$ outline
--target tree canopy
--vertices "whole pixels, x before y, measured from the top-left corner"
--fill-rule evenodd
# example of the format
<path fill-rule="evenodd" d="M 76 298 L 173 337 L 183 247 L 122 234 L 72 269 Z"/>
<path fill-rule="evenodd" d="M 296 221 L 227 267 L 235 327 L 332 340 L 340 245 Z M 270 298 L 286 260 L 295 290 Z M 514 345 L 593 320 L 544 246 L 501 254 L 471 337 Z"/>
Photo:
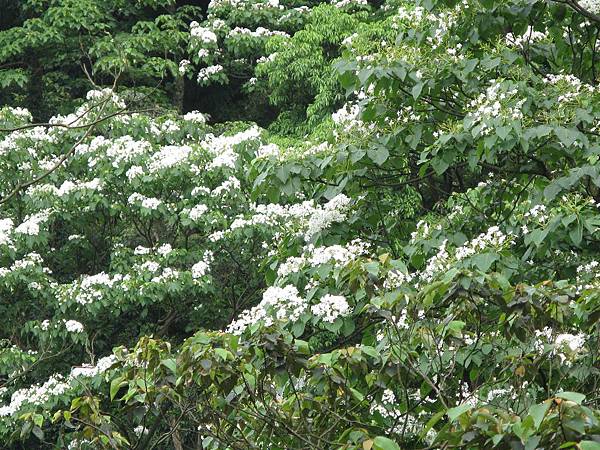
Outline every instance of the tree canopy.
<path fill-rule="evenodd" d="M 6 449 L 363 449 L 600 449 L 600 102 L 599 71 L 600 3 L 590 0 L 331 0 L 213 0 L 209 3 L 171 0 L 0 0 L 0 65 L 0 408 L 0 444 Z"/>

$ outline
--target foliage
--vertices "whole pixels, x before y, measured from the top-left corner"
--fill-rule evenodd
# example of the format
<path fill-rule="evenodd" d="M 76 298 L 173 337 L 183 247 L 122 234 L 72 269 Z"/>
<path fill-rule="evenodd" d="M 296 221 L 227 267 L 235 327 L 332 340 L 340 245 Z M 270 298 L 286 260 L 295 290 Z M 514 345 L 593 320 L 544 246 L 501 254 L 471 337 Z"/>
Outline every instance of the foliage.
<path fill-rule="evenodd" d="M 177 63 L 185 50 L 187 25 L 191 17 L 199 14 L 198 8 L 188 4 L 177 7 L 174 0 L 161 0 L 126 2 L 119 0 L 104 1 L 92 0 L 59 0 L 47 2 L 28 1 L 17 2 L 14 23 L 0 31 L 0 82 L 3 92 L 0 98 L 4 103 L 28 107 L 37 118 L 45 119 L 57 112 L 66 114 L 78 105 L 77 100 L 96 83 L 103 84 L 116 76 L 123 77 L 124 84 L 154 86 L 166 78 L 165 89 L 177 96 L 173 77 L 177 75 Z"/>
<path fill-rule="evenodd" d="M 596 70 L 600 7 L 593 2 L 510 0 L 335 2 L 329 5 L 223 0 L 210 3 L 205 20 L 189 23 L 189 37 L 177 10 L 123 29 L 122 41 L 111 50 L 110 38 L 98 37 L 89 46 L 100 68 L 123 76 L 109 88 L 92 90 L 64 117 L 60 107 L 47 124 L 34 124 L 29 110 L 7 106 L 0 110 L 0 240 L 1 372 L 0 440 L 7 448 L 404 449 L 463 448 L 533 449 L 554 448 L 595 449 L 600 447 L 599 367 L 598 362 L 600 184 L 598 126 L 600 102 Z M 249 104 L 242 114 L 224 108 L 217 124 L 197 110 L 181 115 L 158 105 L 156 91 L 136 88 L 134 81 L 160 78 L 163 70 L 192 80 Z M 243 120 L 255 108 L 265 128 Z M 46 18 L 52 6 L 26 3 Z M 149 56 L 163 46 L 169 56 L 157 61 Z M 73 26 L 99 11 L 90 5 Z"/>

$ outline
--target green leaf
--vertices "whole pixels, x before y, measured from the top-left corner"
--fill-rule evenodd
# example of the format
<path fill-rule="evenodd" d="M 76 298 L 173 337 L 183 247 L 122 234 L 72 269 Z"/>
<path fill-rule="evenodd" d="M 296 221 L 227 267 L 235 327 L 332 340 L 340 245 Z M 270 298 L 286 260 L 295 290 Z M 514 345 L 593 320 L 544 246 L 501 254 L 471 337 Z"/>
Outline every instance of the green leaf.
<path fill-rule="evenodd" d="M 453 421 L 466 412 L 472 409 L 472 406 L 468 404 L 463 404 L 456 407 L 452 408 L 447 411 L 447 414 L 450 420 Z"/>
<path fill-rule="evenodd" d="M 42 427 L 44 420 L 44 416 L 40 414 L 34 414 L 33 419 L 34 424 L 38 426 L 38 427 Z"/>
<path fill-rule="evenodd" d="M 431 161 L 431 165 L 435 171 L 437 175 L 442 175 L 449 167 L 449 163 L 444 160 L 445 159 L 439 158 L 435 158 Z"/>
<path fill-rule="evenodd" d="M 421 93 L 424 86 L 424 83 L 422 82 L 417 82 L 413 87 L 411 91 L 411 93 L 414 99 L 417 100 L 419 97 Z"/>
<path fill-rule="evenodd" d="M 570 230 L 569 232 L 569 236 L 574 245 L 578 246 L 581 244 L 583 235 L 583 227 L 582 223 L 578 221 L 575 227 Z"/>
<path fill-rule="evenodd" d="M 528 413 L 532 418 L 534 422 L 535 427 L 537 430 L 540 426 L 552 402 L 548 400 L 540 404 L 532 405 L 529 409 Z"/>
<path fill-rule="evenodd" d="M 168 368 L 169 369 L 174 373 L 178 372 L 177 371 L 177 367 L 175 359 L 171 359 L 166 359 L 161 361 L 161 364 Z"/>
<path fill-rule="evenodd" d="M 232 356 L 232 355 L 228 350 L 221 348 L 215 348 L 214 350 L 216 355 L 220 357 L 223 361 L 225 361 L 230 358 L 233 359 Z"/>
<path fill-rule="evenodd" d="M 567 391 L 565 392 L 561 392 L 556 394 L 555 397 L 571 401 L 580 404 L 582 403 L 586 396 L 583 394 L 575 392 L 571 392 Z"/>
<path fill-rule="evenodd" d="M 295 346 L 295 350 L 299 353 L 307 355 L 311 354 L 310 353 L 310 348 L 309 343 L 303 340 L 297 339 L 294 342 Z"/>
<path fill-rule="evenodd" d="M 115 397 L 120 388 L 125 382 L 122 377 L 118 377 L 111 381 L 110 388 L 110 396 L 111 402 Z"/>
<path fill-rule="evenodd" d="M 566 147 L 570 147 L 577 139 L 581 134 L 576 130 L 563 127 L 555 127 L 555 134 L 559 139 Z"/>
<path fill-rule="evenodd" d="M 40 427 L 36 426 L 32 428 L 32 433 L 40 440 L 44 440 L 44 433 L 42 429 Z"/>
<path fill-rule="evenodd" d="M 442 411 L 438 411 L 435 415 L 430 418 L 424 427 L 421 431 L 419 435 L 422 440 L 426 435 L 427 435 L 428 431 L 434 427 L 445 414 L 445 410 L 440 410 Z"/>
<path fill-rule="evenodd" d="M 586 441 L 581 441 L 578 445 L 578 447 L 582 450 L 600 450 L 600 443 L 588 440 L 584 440 Z"/>
<path fill-rule="evenodd" d="M 375 450 L 400 450 L 400 448 L 397 443 L 386 437 L 380 436 L 379 436 L 374 439 L 372 449 Z"/>
<path fill-rule="evenodd" d="M 493 263 L 498 259 L 498 255 L 494 253 L 484 253 L 473 256 L 472 260 L 474 264 L 479 270 L 483 272 L 487 272 L 490 268 Z"/>
<path fill-rule="evenodd" d="M 376 147 L 371 147 L 367 150 L 367 154 L 370 159 L 377 165 L 381 165 L 389 158 L 389 153 L 388 149 L 384 146 L 378 146 Z"/>

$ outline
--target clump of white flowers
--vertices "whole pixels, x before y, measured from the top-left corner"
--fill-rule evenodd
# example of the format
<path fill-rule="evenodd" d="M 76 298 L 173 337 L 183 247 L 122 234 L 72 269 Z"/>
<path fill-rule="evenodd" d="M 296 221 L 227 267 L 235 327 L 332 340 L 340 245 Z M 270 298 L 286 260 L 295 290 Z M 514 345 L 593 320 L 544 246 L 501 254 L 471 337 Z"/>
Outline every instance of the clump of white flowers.
<path fill-rule="evenodd" d="M 209 269 L 210 269 L 210 265 L 214 258 L 213 252 L 209 250 L 206 250 L 203 256 L 203 259 L 192 266 L 191 270 L 192 278 L 196 280 L 201 278 L 208 273 Z"/>
<path fill-rule="evenodd" d="M 579 0 L 578 3 L 580 7 L 589 12 L 595 14 L 600 14 L 600 1 L 598 0 Z"/>
<path fill-rule="evenodd" d="M 205 67 L 200 69 L 197 75 L 197 81 L 200 83 L 204 83 L 211 79 L 215 75 L 224 71 L 223 65 L 217 64 L 211 66 Z"/>
<path fill-rule="evenodd" d="M 84 329 L 83 325 L 79 322 L 74 320 L 68 320 L 64 322 L 65 327 L 68 332 L 77 333 L 81 333 L 85 330 Z"/>
<path fill-rule="evenodd" d="M 16 414 L 25 404 L 36 405 L 43 405 L 53 398 L 64 394 L 73 388 L 78 386 L 79 378 L 90 378 L 107 371 L 116 361 L 115 355 L 109 355 L 109 356 L 99 359 L 96 365 L 84 365 L 73 368 L 68 376 L 64 377 L 58 374 L 51 376 L 45 383 L 18 390 L 13 393 L 9 405 L 0 406 L 0 417 L 10 416 Z"/>
<path fill-rule="evenodd" d="M 257 306 L 245 311 L 234 321 L 228 326 L 227 331 L 236 334 L 241 334 L 248 326 L 261 321 L 266 326 L 272 325 L 276 320 L 280 321 L 293 322 L 297 321 L 306 310 L 308 306 L 306 300 L 299 296 L 297 288 L 291 284 L 284 287 L 271 286 L 264 292 L 262 300 Z"/>
<path fill-rule="evenodd" d="M 187 161 L 192 151 L 191 147 L 187 145 L 170 145 L 161 148 L 159 151 L 151 156 L 148 167 L 150 173 L 152 173 L 179 165 Z"/>
<path fill-rule="evenodd" d="M 205 44 L 213 44 L 217 42 L 217 35 L 211 30 L 207 28 L 201 26 L 195 21 L 190 24 L 190 35 L 194 38 Z"/>
<path fill-rule="evenodd" d="M 490 250 L 500 251 L 514 243 L 514 237 L 501 231 L 497 225 L 489 228 L 487 232 L 481 234 L 457 248 L 451 253 L 448 249 L 448 239 L 444 239 L 438 249 L 438 253 L 429 259 L 425 268 L 419 275 L 421 280 L 426 282 L 430 282 L 439 274 L 449 269 L 451 265 L 454 261 L 459 261 L 477 254 Z"/>
<path fill-rule="evenodd" d="M 4 218 L 0 220 L 0 245 L 11 245 L 12 243 L 11 233 L 12 233 L 14 226 L 14 221 L 10 218 Z"/>
<path fill-rule="evenodd" d="M 312 306 L 311 307 L 311 312 L 317 317 L 326 322 L 333 323 L 337 318 L 346 316 L 350 314 L 351 310 L 350 306 L 344 296 L 327 294 L 321 298 L 320 302 Z"/>
<path fill-rule="evenodd" d="M 193 221 L 197 221 L 210 209 L 204 204 L 200 204 L 196 205 L 187 212 L 189 218 Z"/>
<path fill-rule="evenodd" d="M 231 168 L 235 168 L 235 164 L 238 158 L 236 151 L 236 147 L 242 143 L 256 140 L 261 136 L 261 131 L 257 126 L 253 126 L 243 131 L 232 135 L 227 135 L 215 136 L 211 134 L 207 135 L 201 146 L 210 152 L 213 156 L 213 160 L 207 165 L 206 169 L 211 170 L 223 167 Z"/>
<path fill-rule="evenodd" d="M 580 79 L 573 75 L 569 74 L 547 74 L 544 78 L 544 83 L 554 86 L 558 86 L 561 88 L 561 92 L 557 99 L 559 103 L 566 103 L 575 100 L 582 95 L 588 95 L 597 91 L 597 88 L 589 84 L 583 83 Z"/>
<path fill-rule="evenodd" d="M 187 72 L 188 68 L 191 64 L 190 60 L 184 59 L 180 61 L 178 68 L 178 72 L 182 75 L 183 75 Z"/>
<path fill-rule="evenodd" d="M 316 248 L 312 243 L 306 246 L 302 255 L 298 257 L 290 257 L 283 261 L 278 269 L 278 276 L 284 277 L 297 272 L 306 266 L 312 267 L 328 263 L 333 263 L 334 267 L 342 267 L 357 259 L 358 257 L 367 253 L 370 247 L 370 245 L 358 239 L 356 239 L 345 245 L 320 246 Z"/>
<path fill-rule="evenodd" d="M 144 208 L 155 210 L 163 203 L 160 199 L 156 198 L 147 197 L 141 194 L 137 193 L 132 193 L 128 199 L 128 203 L 134 205 L 140 205 Z"/>
<path fill-rule="evenodd" d="M 585 353 L 585 344 L 588 338 L 584 333 L 573 334 L 569 333 L 560 333 L 556 334 L 552 328 L 548 327 L 544 327 L 543 329 L 535 331 L 535 339 L 533 345 L 535 351 L 540 355 L 549 350 L 550 355 L 558 357 L 560 363 L 568 367 L 571 366 L 576 359 Z"/>
<path fill-rule="evenodd" d="M 331 224 L 344 221 L 351 202 L 350 198 L 343 194 L 339 194 L 324 205 L 319 205 L 312 201 L 305 201 L 301 203 L 288 206 L 283 206 L 278 204 L 258 205 L 254 208 L 256 212 L 250 219 L 245 219 L 241 217 L 236 218 L 229 228 L 233 230 L 252 225 L 264 224 L 273 226 L 279 224 L 284 221 L 289 223 L 289 221 L 295 222 L 305 240 L 309 241 L 317 234 L 328 228 Z"/>
<path fill-rule="evenodd" d="M 50 214 L 50 210 L 45 210 L 38 213 L 33 214 L 25 218 L 25 220 L 14 229 L 14 233 L 21 234 L 32 236 L 37 236 L 40 232 L 40 225 L 46 222 L 49 218 Z"/>
<path fill-rule="evenodd" d="M 467 114 L 473 126 L 479 125 L 479 133 L 483 136 L 491 134 L 494 130 L 496 121 L 519 120 L 523 118 L 522 108 L 526 100 L 525 98 L 519 98 L 517 89 L 497 80 L 491 80 L 490 86 L 467 106 L 473 111 Z"/>
<path fill-rule="evenodd" d="M 527 30 L 521 35 L 515 35 L 512 33 L 508 33 L 505 38 L 507 46 L 511 47 L 515 47 L 522 48 L 535 42 L 543 41 L 548 38 L 548 34 L 547 30 L 544 32 L 534 30 L 532 26 L 528 26 Z"/>
<path fill-rule="evenodd" d="M 198 111 L 191 111 L 183 115 L 183 120 L 199 124 L 204 124 L 208 121 L 206 115 Z"/>

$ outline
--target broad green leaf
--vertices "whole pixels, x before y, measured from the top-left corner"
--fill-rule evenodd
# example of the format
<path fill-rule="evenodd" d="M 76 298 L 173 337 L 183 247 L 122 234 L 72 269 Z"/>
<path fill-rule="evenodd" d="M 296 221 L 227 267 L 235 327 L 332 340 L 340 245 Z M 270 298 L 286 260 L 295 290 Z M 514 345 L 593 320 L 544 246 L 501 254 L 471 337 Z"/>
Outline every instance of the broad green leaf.
<path fill-rule="evenodd" d="M 561 392 L 556 394 L 555 397 L 571 401 L 575 403 L 580 404 L 583 402 L 586 397 L 585 395 L 580 393 L 574 392 L 570 392 L 566 391 L 568 392 Z"/>
<path fill-rule="evenodd" d="M 547 412 L 551 405 L 551 399 L 539 404 L 533 405 L 529 408 L 528 414 L 533 418 L 535 428 L 538 429 L 540 426 Z"/>
<path fill-rule="evenodd" d="M 447 412 L 447 414 L 450 420 L 453 421 L 466 412 L 471 410 L 472 409 L 472 405 L 467 404 L 463 404 L 456 407 L 450 408 Z"/>
<path fill-rule="evenodd" d="M 400 450 L 400 448 L 397 443 L 387 437 L 379 436 L 374 439 L 373 444 L 373 450 Z"/>

